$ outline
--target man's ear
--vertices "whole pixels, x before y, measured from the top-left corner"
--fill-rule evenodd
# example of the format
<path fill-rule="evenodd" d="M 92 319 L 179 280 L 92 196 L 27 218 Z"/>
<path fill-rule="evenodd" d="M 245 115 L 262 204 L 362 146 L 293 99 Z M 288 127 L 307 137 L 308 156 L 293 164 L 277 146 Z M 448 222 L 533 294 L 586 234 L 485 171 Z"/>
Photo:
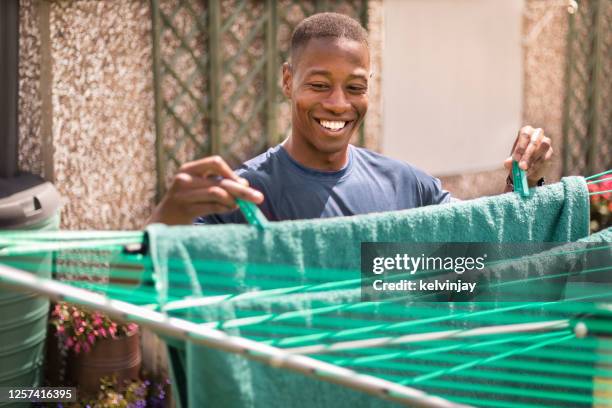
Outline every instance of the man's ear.
<path fill-rule="evenodd" d="M 282 89 L 283 93 L 287 98 L 291 99 L 292 81 L 292 71 L 291 66 L 288 62 L 284 62 L 282 68 Z"/>

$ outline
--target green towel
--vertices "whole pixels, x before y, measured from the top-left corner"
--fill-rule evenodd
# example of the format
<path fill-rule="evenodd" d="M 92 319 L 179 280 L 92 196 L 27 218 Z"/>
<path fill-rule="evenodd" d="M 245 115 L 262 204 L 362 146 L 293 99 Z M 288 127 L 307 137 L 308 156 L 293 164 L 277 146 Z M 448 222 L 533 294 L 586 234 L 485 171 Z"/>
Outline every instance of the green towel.
<path fill-rule="evenodd" d="M 312 267 L 359 269 L 360 242 L 571 242 L 588 235 L 589 225 L 588 190 L 582 177 L 567 177 L 562 182 L 535 189 L 531 197 L 524 199 L 513 193 L 461 202 L 401 211 L 337 218 L 270 223 L 266 230 L 262 231 L 247 225 L 216 225 L 192 227 L 169 227 L 162 225 L 152 225 L 147 230 L 151 245 L 153 262 L 160 284 L 167 280 L 168 266 L 165 262 L 170 258 L 182 260 L 185 271 L 192 270 L 192 257 L 199 259 L 225 260 L 236 263 L 286 264 L 298 267 Z M 166 290 L 163 286 L 158 287 L 161 302 L 165 302 Z M 304 275 L 303 280 L 308 282 L 308 276 Z"/>
<path fill-rule="evenodd" d="M 206 282 L 206 267 L 200 267 L 202 260 L 227 262 L 234 266 L 228 269 L 233 286 L 226 288 L 225 293 L 239 293 L 260 289 L 253 277 L 253 264 L 268 265 L 275 271 L 287 266 L 286 287 L 321 281 L 321 268 L 348 270 L 346 279 L 359 278 L 361 242 L 572 242 L 588 235 L 588 192 L 583 178 L 569 177 L 558 183 L 536 189 L 531 197 L 524 199 L 513 193 L 456 203 L 402 211 L 341 218 L 272 223 L 263 231 L 244 225 L 221 225 L 190 227 L 169 227 L 154 224 L 147 229 L 160 305 L 177 296 L 219 294 L 209 291 Z M 387 402 L 357 392 L 292 373 L 273 369 L 237 356 L 186 344 L 188 402 L 190 407 L 252 407 L 285 406 L 297 407 L 358 406 L 389 406 Z M 227 320 L 237 316 L 233 305 L 199 309 L 199 317 L 205 320 Z M 324 304 L 339 304 L 358 301 L 358 290 L 328 291 Z M 288 310 L 314 307 L 313 298 L 296 295 L 283 298 Z M 189 287 L 167 287 L 171 275 L 188 276 Z M 225 331 L 238 335 L 244 334 L 239 327 Z M 445 309 L 446 305 L 437 303 L 434 308 Z"/>

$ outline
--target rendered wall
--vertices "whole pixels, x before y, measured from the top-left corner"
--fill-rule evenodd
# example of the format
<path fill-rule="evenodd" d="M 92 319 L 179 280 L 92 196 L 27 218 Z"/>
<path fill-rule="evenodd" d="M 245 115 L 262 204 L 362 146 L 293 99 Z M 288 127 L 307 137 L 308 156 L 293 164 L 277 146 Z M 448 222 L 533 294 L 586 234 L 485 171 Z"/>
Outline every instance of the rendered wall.
<path fill-rule="evenodd" d="M 41 0 L 21 0 L 20 129 L 20 164 L 22 169 L 34 172 L 54 181 L 65 201 L 62 213 L 62 229 L 134 229 L 142 226 L 153 205 L 155 181 L 152 80 L 151 76 L 150 15 L 147 1 L 75 1 L 49 2 Z"/>
<path fill-rule="evenodd" d="M 155 179 L 152 82 L 151 71 L 150 23 L 148 1 L 107 1 L 91 2 L 75 2 L 51 3 L 51 49 L 53 64 L 53 137 L 56 186 L 69 201 L 64 208 L 66 215 L 63 227 L 85 229 L 133 229 L 142 227 L 144 219 L 149 215 L 153 201 Z"/>

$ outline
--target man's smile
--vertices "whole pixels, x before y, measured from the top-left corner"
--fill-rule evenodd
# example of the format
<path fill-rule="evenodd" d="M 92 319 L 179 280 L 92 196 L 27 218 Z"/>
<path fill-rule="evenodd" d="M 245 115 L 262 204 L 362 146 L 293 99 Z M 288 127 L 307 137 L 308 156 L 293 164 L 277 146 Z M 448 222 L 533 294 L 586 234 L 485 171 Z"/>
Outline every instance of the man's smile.
<path fill-rule="evenodd" d="M 334 120 L 314 119 L 324 130 L 331 132 L 339 132 L 343 130 L 354 121 L 350 120 Z"/>

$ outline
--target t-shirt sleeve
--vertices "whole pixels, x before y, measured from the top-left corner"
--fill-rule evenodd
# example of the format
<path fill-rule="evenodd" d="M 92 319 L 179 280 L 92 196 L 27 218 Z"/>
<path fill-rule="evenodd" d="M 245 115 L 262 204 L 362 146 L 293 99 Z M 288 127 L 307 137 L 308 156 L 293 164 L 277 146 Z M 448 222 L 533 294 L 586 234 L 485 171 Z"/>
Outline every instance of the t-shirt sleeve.
<path fill-rule="evenodd" d="M 418 169 L 414 169 L 417 179 L 421 196 L 421 201 L 423 206 L 447 203 L 451 201 L 451 194 L 442 188 L 441 181 L 437 178 L 430 175 Z"/>

